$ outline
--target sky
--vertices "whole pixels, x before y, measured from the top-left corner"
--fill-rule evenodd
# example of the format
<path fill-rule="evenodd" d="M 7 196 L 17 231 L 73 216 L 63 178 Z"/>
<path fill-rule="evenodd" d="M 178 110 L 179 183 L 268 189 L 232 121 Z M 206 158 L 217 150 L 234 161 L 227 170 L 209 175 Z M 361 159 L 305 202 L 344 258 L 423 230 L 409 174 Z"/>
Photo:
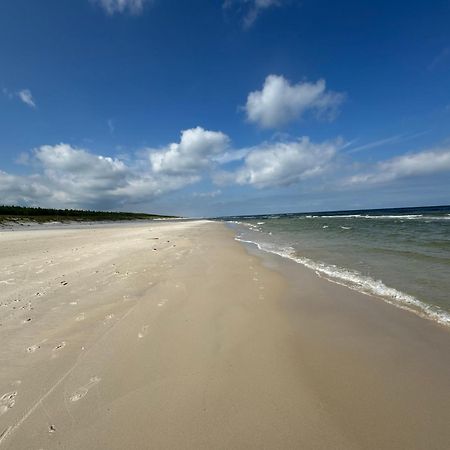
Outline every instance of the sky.
<path fill-rule="evenodd" d="M 0 7 L 0 204 L 147 212 L 198 217 L 450 204 L 450 0 L 417 1 L 287 0 L 2 0 Z"/>

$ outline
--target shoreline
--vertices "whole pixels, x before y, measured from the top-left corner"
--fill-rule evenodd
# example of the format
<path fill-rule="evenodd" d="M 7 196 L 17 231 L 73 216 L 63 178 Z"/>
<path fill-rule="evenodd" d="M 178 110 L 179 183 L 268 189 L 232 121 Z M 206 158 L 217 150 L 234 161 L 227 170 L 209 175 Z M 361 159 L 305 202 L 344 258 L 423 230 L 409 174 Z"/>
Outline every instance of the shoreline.
<path fill-rule="evenodd" d="M 0 233 L 3 299 L 0 311 L 0 356 L 3 367 L 0 376 L 0 449 L 45 448 L 205 448 L 403 449 L 448 448 L 450 441 L 450 363 L 448 357 L 450 334 L 439 326 L 380 301 L 317 277 L 314 272 L 293 262 L 248 248 L 234 239 L 234 233 L 222 223 L 207 221 L 180 221 L 97 228 L 71 229 L 66 228 Z"/>
<path fill-rule="evenodd" d="M 441 326 L 450 330 L 450 313 L 437 306 L 418 299 L 395 288 L 387 286 L 381 281 L 371 279 L 370 281 L 382 285 L 384 290 L 391 292 L 391 296 L 383 295 L 375 291 L 373 292 L 362 289 L 358 284 L 349 284 L 344 282 L 334 274 L 327 273 L 327 271 L 317 267 L 320 263 L 309 261 L 305 258 L 296 258 L 286 253 L 263 249 L 260 243 L 255 241 L 247 240 L 235 236 L 235 240 L 242 243 L 245 246 L 249 245 L 254 246 L 262 253 L 270 254 L 293 262 L 315 273 L 318 278 L 323 279 L 329 282 L 349 289 L 363 295 L 375 298 L 404 311 L 414 314 L 423 319 L 431 321 Z M 345 277 L 344 280 L 348 281 Z"/>
<path fill-rule="evenodd" d="M 450 421 L 450 359 L 450 335 L 448 326 L 392 304 L 377 296 L 363 293 L 318 275 L 311 269 L 283 256 L 259 249 L 254 243 L 242 243 L 249 253 L 260 258 L 264 266 L 281 274 L 288 282 L 288 290 L 282 305 L 295 329 L 294 335 L 303 363 L 302 371 L 317 394 L 325 402 L 342 428 L 354 435 L 361 448 L 401 449 L 406 448 L 447 448 L 450 444 L 450 430 L 444 425 Z M 441 432 L 433 431 L 433 426 L 438 424 Z M 372 433 L 372 439 L 367 439 L 367 433 Z"/>

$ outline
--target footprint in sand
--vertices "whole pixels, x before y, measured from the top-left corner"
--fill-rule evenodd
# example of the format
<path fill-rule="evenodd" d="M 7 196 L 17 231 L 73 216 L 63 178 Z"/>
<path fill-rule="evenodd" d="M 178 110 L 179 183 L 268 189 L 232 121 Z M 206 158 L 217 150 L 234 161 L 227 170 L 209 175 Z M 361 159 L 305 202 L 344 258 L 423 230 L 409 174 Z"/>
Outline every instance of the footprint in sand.
<path fill-rule="evenodd" d="M 78 315 L 75 319 L 77 321 L 81 321 L 85 320 L 85 313 L 82 313 Z"/>
<path fill-rule="evenodd" d="M 148 333 L 149 325 L 143 325 L 138 334 L 138 338 L 140 339 L 144 338 L 147 334 Z"/>
<path fill-rule="evenodd" d="M 70 400 L 70 401 L 75 402 L 79 401 L 81 399 L 86 396 L 86 395 L 90 389 L 101 381 L 100 377 L 95 376 L 91 378 L 89 382 L 85 385 L 81 387 L 71 395 Z"/>
<path fill-rule="evenodd" d="M 63 341 L 61 343 L 54 347 L 52 351 L 57 351 L 65 347 L 67 342 Z"/>
<path fill-rule="evenodd" d="M 108 323 L 114 318 L 114 314 L 109 314 L 105 316 L 103 323 L 106 324 Z"/>
<path fill-rule="evenodd" d="M 29 353 L 33 353 L 39 349 L 40 347 L 40 345 L 38 344 L 34 344 L 36 345 L 33 345 L 27 348 L 27 352 Z"/>
<path fill-rule="evenodd" d="M 15 405 L 15 398 L 17 395 L 17 391 L 13 391 L 5 394 L 1 397 L 0 398 L 0 416 L 7 412 L 10 409 Z"/>

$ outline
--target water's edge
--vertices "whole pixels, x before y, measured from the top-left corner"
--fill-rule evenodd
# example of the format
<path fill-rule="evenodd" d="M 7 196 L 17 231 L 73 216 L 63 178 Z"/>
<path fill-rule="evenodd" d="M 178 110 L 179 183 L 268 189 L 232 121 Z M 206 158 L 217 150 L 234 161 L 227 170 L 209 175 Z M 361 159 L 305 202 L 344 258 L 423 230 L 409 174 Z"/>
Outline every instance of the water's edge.
<path fill-rule="evenodd" d="M 326 279 L 328 281 L 348 288 L 363 294 L 378 298 L 389 304 L 401 309 L 408 311 L 426 319 L 431 320 L 443 326 L 450 328 L 450 314 L 437 306 L 424 303 L 413 296 L 391 287 L 387 286 L 380 280 L 376 280 L 372 278 L 361 274 L 357 272 L 319 262 L 314 261 L 308 258 L 295 256 L 293 250 L 289 248 L 270 248 L 262 243 L 250 240 L 242 239 L 236 229 L 229 223 L 225 224 L 233 231 L 236 241 L 254 246 L 260 251 L 272 254 L 282 258 L 286 258 L 311 270 L 320 278 Z"/>

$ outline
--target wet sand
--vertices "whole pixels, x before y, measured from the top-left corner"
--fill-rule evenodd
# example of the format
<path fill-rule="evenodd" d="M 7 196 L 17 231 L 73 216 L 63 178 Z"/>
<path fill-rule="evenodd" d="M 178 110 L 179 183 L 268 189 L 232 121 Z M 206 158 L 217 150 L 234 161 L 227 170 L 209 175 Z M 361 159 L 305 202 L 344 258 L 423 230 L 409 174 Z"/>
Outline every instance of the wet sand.
<path fill-rule="evenodd" d="M 246 251 L 223 224 L 199 221 L 85 229 L 56 229 L 0 233 L 0 449 L 247 449 L 251 448 L 354 449 L 446 449 L 450 447 L 450 333 L 439 326 L 371 298 L 317 278 L 313 272 L 281 260 Z"/>

